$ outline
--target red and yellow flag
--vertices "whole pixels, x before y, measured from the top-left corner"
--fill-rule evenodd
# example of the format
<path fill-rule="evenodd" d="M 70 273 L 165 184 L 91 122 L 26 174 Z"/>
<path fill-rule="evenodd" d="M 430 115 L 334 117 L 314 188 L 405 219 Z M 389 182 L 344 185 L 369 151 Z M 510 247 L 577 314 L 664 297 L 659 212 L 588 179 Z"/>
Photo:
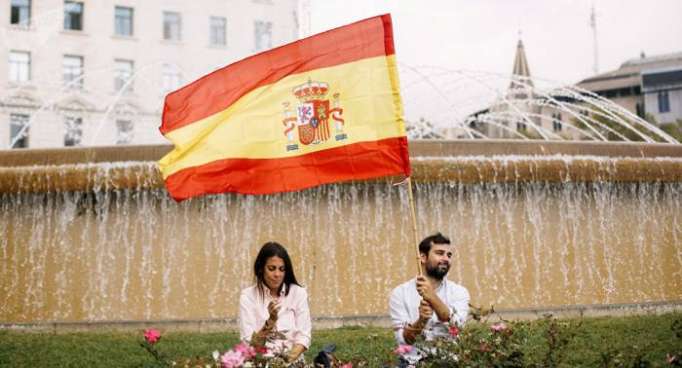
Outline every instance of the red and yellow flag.
<path fill-rule="evenodd" d="M 263 194 L 298 190 L 328 183 L 357 179 L 366 179 L 389 175 L 410 175 L 410 169 L 390 15 L 382 15 L 319 34 L 250 57 L 220 69 L 166 96 L 161 131 L 176 147 L 158 163 L 170 195 L 177 200 L 208 193 L 235 192 L 249 194 Z"/>

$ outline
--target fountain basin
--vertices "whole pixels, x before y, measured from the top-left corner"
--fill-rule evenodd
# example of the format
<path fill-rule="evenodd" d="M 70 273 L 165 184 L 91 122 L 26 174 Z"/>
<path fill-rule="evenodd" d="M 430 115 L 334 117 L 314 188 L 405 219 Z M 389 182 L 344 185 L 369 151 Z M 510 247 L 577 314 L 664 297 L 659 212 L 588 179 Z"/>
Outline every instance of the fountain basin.
<path fill-rule="evenodd" d="M 530 182 L 537 181 L 560 182 L 572 181 L 577 182 L 602 181 L 627 182 L 673 182 L 682 181 L 682 146 L 671 144 L 651 144 L 587 142 L 582 143 L 493 140 L 483 142 L 479 140 L 447 141 L 435 140 L 410 142 L 414 181 L 418 182 L 451 181 L 468 184 L 482 182 Z M 163 187 L 163 181 L 155 165 L 156 161 L 171 150 L 171 145 L 150 146 L 78 148 L 0 151 L 0 193 L 27 192 L 110 190 L 119 189 L 150 189 Z"/>
<path fill-rule="evenodd" d="M 171 147 L 148 146 L 1 152 L 0 157 L 0 226 L 5 234 L 0 245 L 0 322 L 13 326 L 24 324 L 153 321 L 232 321 L 236 316 L 238 291 L 251 283 L 251 265 L 261 243 L 277 239 L 291 251 L 298 277 L 309 290 L 313 315 L 320 321 L 385 321 L 389 290 L 416 273 L 406 189 L 390 185 L 399 178 L 329 185 L 304 191 L 265 196 L 213 195 L 177 203 L 167 197 L 154 162 Z M 678 309 L 682 293 L 682 147 L 671 145 L 497 141 L 411 142 L 419 236 L 439 230 L 451 237 L 458 247 L 449 277 L 469 288 L 474 305 L 492 304 L 514 315 L 537 311 L 620 310 Z"/>

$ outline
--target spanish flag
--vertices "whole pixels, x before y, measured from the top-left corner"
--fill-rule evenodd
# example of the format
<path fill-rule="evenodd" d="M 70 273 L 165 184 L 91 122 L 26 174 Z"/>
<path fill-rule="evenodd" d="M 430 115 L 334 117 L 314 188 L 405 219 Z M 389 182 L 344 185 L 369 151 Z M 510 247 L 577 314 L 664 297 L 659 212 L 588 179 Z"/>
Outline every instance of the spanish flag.
<path fill-rule="evenodd" d="M 332 182 L 374 178 L 389 175 L 410 175 L 410 169 L 390 14 L 371 18 L 309 37 L 244 59 L 211 73 L 166 96 L 160 132 L 174 144 L 174 149 L 159 161 L 159 165 L 169 193 L 176 201 L 210 193 L 234 192 L 248 194 L 265 194 L 298 190 Z"/>

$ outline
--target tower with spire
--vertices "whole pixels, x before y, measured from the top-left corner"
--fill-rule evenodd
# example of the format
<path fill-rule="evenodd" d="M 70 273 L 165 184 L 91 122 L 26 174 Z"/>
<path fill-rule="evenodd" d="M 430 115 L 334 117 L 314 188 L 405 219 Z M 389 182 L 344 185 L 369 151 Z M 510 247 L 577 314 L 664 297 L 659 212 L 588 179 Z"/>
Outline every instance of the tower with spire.
<path fill-rule="evenodd" d="M 512 74 L 512 79 L 509 86 L 508 93 L 508 98 L 513 99 L 525 99 L 533 97 L 533 82 L 531 78 L 530 70 L 522 40 L 520 37 L 517 45 Z"/>
<path fill-rule="evenodd" d="M 572 129 L 571 117 L 554 99 L 550 99 L 547 92 L 538 91 L 531 76 L 529 64 L 524 45 L 520 33 L 513 64 L 511 79 L 506 90 L 502 90 L 490 107 L 473 114 L 470 118 L 470 126 L 490 138 L 509 138 L 518 139 L 522 138 L 561 139 L 579 139 L 583 136 L 578 129 Z"/>
<path fill-rule="evenodd" d="M 487 137 L 506 138 L 519 138 L 523 136 L 531 137 L 537 134 L 537 130 L 532 126 L 540 124 L 540 107 L 534 103 L 534 84 L 532 80 L 528 61 L 523 42 L 519 34 L 510 82 L 507 89 L 489 109 L 488 117 L 492 122 L 485 127 Z"/>

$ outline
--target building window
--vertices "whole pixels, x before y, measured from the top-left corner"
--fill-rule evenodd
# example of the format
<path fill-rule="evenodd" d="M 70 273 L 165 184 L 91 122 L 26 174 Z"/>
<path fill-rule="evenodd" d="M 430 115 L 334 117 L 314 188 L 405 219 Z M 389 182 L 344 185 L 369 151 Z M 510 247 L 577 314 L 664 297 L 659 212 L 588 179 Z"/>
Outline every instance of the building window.
<path fill-rule="evenodd" d="M 8 70 L 9 74 L 8 76 L 9 80 L 13 82 L 26 82 L 31 79 L 31 75 L 30 70 L 31 62 L 30 53 L 22 51 L 9 51 Z"/>
<path fill-rule="evenodd" d="M 29 116 L 24 114 L 10 114 L 10 148 L 28 148 L 28 137 L 29 131 L 28 126 L 29 120 Z"/>
<path fill-rule="evenodd" d="M 82 117 L 66 117 L 65 122 L 65 127 L 64 146 L 80 146 L 82 139 Z"/>
<path fill-rule="evenodd" d="M 131 120 L 116 120 L 117 131 L 117 135 L 116 144 L 128 144 L 132 142 L 133 136 L 133 125 Z"/>
<path fill-rule="evenodd" d="M 562 124 L 562 118 L 561 113 L 553 113 L 552 115 L 553 127 L 553 131 L 556 132 L 561 132 L 562 130 L 563 125 Z"/>
<path fill-rule="evenodd" d="M 668 91 L 662 91 L 658 92 L 658 101 L 659 113 L 665 113 L 670 112 L 670 104 Z"/>
<path fill-rule="evenodd" d="M 116 59 L 115 62 L 115 79 L 114 83 L 115 91 L 119 91 L 123 90 L 127 92 L 133 91 L 133 83 L 131 80 L 132 76 L 133 76 L 134 62 L 130 60 Z"/>
<path fill-rule="evenodd" d="M 181 17 L 180 13 L 174 12 L 163 12 L 163 38 L 166 40 L 177 41 L 181 41 Z"/>
<path fill-rule="evenodd" d="M 63 79 L 64 85 L 73 88 L 83 88 L 83 56 L 64 55 L 63 62 Z"/>
<path fill-rule="evenodd" d="M 80 31 L 83 30 L 83 2 L 69 1 L 68 0 L 64 2 L 64 30 L 76 30 Z"/>
<path fill-rule="evenodd" d="M 133 36 L 133 8 L 116 6 L 115 9 L 115 34 L 121 36 Z"/>
<path fill-rule="evenodd" d="M 225 46 L 226 44 L 226 17 L 215 17 L 211 16 L 210 19 L 210 45 Z"/>
<path fill-rule="evenodd" d="M 11 0 L 11 16 L 10 23 L 14 25 L 29 26 L 30 20 L 31 0 Z"/>
<path fill-rule="evenodd" d="M 258 51 L 271 48 L 272 46 L 272 23 L 263 21 L 255 21 L 254 25 L 255 37 L 255 50 Z"/>
<path fill-rule="evenodd" d="M 164 93 L 168 93 L 177 89 L 181 86 L 182 82 L 182 78 L 181 73 L 177 66 L 173 64 L 163 64 L 162 71 L 162 86 Z"/>

